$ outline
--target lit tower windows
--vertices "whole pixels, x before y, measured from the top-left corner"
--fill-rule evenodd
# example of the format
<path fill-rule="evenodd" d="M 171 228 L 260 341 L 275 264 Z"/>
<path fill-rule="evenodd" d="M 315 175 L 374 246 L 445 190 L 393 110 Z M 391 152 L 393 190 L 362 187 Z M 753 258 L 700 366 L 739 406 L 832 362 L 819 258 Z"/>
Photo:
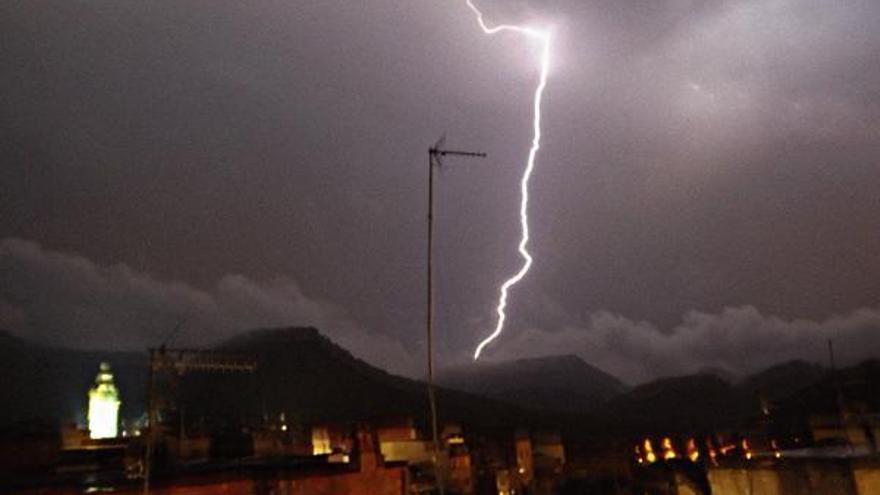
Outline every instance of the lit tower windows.
<path fill-rule="evenodd" d="M 91 439 L 110 438 L 116 437 L 118 432 L 118 416 L 120 404 L 119 393 L 114 383 L 110 363 L 102 362 L 95 380 L 95 385 L 89 391 L 88 427 Z"/>

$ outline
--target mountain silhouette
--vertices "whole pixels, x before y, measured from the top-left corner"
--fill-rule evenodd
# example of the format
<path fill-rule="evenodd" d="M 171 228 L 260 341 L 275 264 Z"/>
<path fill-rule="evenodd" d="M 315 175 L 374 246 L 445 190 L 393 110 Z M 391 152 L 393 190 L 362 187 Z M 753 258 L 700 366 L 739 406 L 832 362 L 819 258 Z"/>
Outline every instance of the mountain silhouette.
<path fill-rule="evenodd" d="M 438 382 L 446 387 L 486 396 L 526 408 L 575 413 L 581 413 L 593 410 L 601 404 L 625 391 L 628 387 L 616 378 L 588 364 L 575 355 L 562 355 L 493 363 L 478 362 L 467 366 L 447 369 L 440 373 Z"/>

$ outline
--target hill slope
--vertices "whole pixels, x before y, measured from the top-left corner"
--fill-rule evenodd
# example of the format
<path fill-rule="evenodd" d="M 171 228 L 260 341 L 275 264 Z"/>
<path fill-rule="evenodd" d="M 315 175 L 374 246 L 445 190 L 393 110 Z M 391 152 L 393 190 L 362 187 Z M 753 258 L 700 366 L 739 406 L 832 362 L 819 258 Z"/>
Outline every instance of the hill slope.
<path fill-rule="evenodd" d="M 832 400 L 834 396 L 827 388 L 828 372 L 820 366 L 800 361 L 792 361 L 773 366 L 734 384 L 715 375 L 706 373 L 661 379 L 638 386 L 603 405 L 595 413 L 600 423 L 610 431 L 648 433 L 664 433 L 714 431 L 743 426 L 761 414 L 764 407 L 769 407 L 780 420 L 785 413 L 784 422 L 803 424 L 808 414 L 821 410 L 819 397 L 826 401 Z M 800 404 L 796 408 L 789 404 Z"/>
<path fill-rule="evenodd" d="M 167 395 L 185 410 L 187 421 L 216 422 L 255 420 L 284 412 L 292 421 L 355 421 L 392 417 L 412 417 L 423 423 L 428 410 L 426 385 L 421 382 L 391 375 L 356 358 L 311 327 L 251 331 L 222 343 L 216 350 L 251 356 L 257 361 L 257 371 L 252 374 L 221 373 L 213 374 L 193 372 L 180 377 Z M 40 420 L 49 423 L 76 421 L 83 423 L 86 418 L 87 394 L 101 361 L 110 361 L 121 396 L 123 418 L 135 418 L 144 414 L 146 401 L 147 353 L 73 350 L 31 343 L 0 330 L 0 372 L 5 377 L 0 392 L 0 428 L 20 422 Z M 505 427 L 533 424 L 542 418 L 485 398 L 440 388 L 437 393 L 441 420 L 454 420 L 476 425 Z"/>
<path fill-rule="evenodd" d="M 836 412 L 839 390 L 852 410 L 875 410 L 880 407 L 878 389 L 880 364 L 874 360 L 830 374 L 820 367 L 797 361 L 776 366 L 733 385 L 715 376 L 703 374 L 659 380 L 628 390 L 617 380 L 571 356 L 528 360 L 484 366 L 476 380 L 471 370 L 442 374 L 442 382 L 474 393 L 438 389 L 440 419 L 483 429 L 503 429 L 519 426 L 542 426 L 611 435 L 641 432 L 669 433 L 735 427 L 759 414 L 763 398 L 770 404 L 773 416 L 785 424 L 801 425 L 809 412 Z M 422 382 L 394 376 L 359 360 L 312 328 L 287 328 L 251 331 L 222 343 L 217 350 L 252 356 L 259 363 L 255 374 L 187 374 L 171 394 L 186 413 L 187 422 L 258 420 L 284 412 L 291 422 L 362 421 L 393 417 L 412 417 L 423 424 L 428 412 L 426 386 Z M 85 421 L 86 395 L 101 361 L 112 363 L 123 401 L 122 416 L 130 419 L 144 412 L 147 353 L 73 350 L 33 344 L 0 331 L 0 372 L 4 378 L 0 393 L 0 428 L 22 420 Z M 602 402 L 587 418 L 583 412 Z M 530 404 L 529 409 L 510 404 Z"/>
<path fill-rule="evenodd" d="M 439 375 L 438 382 L 446 387 L 486 396 L 526 408 L 581 413 L 592 410 L 605 401 L 625 391 L 627 387 L 616 378 L 587 364 L 577 356 L 567 355 L 527 359 L 497 363 L 477 363 L 467 366 L 445 370 Z"/>
<path fill-rule="evenodd" d="M 181 400 L 190 415 L 216 416 L 220 410 L 228 417 L 251 418 L 277 415 L 283 412 L 287 418 L 303 422 L 336 421 L 364 421 L 392 417 L 412 417 L 424 423 L 428 411 L 427 392 L 425 383 L 391 375 L 356 358 L 312 328 L 283 328 L 251 331 L 223 343 L 217 349 L 254 357 L 258 363 L 255 373 L 246 375 L 227 374 L 221 375 L 192 374 L 182 382 Z M 484 427 L 506 427 L 542 423 L 547 419 L 489 399 L 452 390 L 438 389 L 439 415 L 442 421 L 456 421 L 469 425 Z"/>
<path fill-rule="evenodd" d="M 732 386 L 715 375 L 707 374 L 700 374 L 680 377 L 662 379 L 636 387 L 627 393 L 613 399 L 601 407 L 596 413 L 606 427 L 616 431 L 649 432 L 660 430 L 664 433 L 671 433 L 698 430 L 714 430 L 729 424 L 738 416 L 736 408 L 736 394 Z"/>

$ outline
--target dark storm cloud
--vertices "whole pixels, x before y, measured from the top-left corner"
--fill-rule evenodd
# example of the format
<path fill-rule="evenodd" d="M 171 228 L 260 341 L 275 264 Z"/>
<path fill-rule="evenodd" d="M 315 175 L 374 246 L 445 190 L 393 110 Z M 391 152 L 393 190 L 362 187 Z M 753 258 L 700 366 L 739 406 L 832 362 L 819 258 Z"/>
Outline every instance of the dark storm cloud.
<path fill-rule="evenodd" d="M 225 275 L 212 290 L 198 290 L 184 283 L 161 281 L 124 265 L 100 266 L 80 256 L 44 250 L 33 242 L 8 238 L 0 241 L 0 328 L 9 328 L 18 335 L 45 343 L 82 348 L 130 349 L 141 350 L 159 345 L 169 338 L 171 345 L 212 345 L 245 329 L 288 326 L 315 326 L 333 340 L 358 356 L 386 369 L 405 374 L 417 374 L 415 364 L 398 341 L 368 331 L 354 322 L 343 309 L 330 303 L 306 296 L 294 280 L 278 279 L 261 283 L 240 275 Z"/>
<path fill-rule="evenodd" d="M 538 245 L 550 265 L 537 272 L 544 290 L 579 295 L 579 304 L 560 294 L 569 311 L 606 309 L 657 323 L 663 331 L 672 327 L 692 308 L 717 311 L 726 306 L 754 305 L 771 314 L 820 319 L 857 308 L 878 305 L 880 260 L 872 254 L 880 245 L 879 197 L 876 191 L 880 182 L 877 90 L 880 68 L 874 61 L 880 42 L 873 27 L 880 19 L 880 6 L 873 2 L 777 1 L 728 2 L 614 2 L 597 36 L 588 34 L 597 25 L 573 26 L 568 51 L 589 54 L 584 63 L 566 63 L 551 94 L 566 103 L 584 97 L 587 110 L 575 115 L 551 105 L 545 167 L 567 162 L 564 174 L 539 176 L 538 181 L 553 185 L 538 191 L 538 216 L 551 226 L 542 234 L 553 241 Z M 564 136 L 581 136 L 583 145 L 568 145 Z M 598 17 L 603 8 L 584 8 Z"/>
<path fill-rule="evenodd" d="M 77 252 L 98 267 L 128 266 L 137 277 L 179 281 L 190 292 L 217 299 L 229 272 L 263 292 L 280 292 L 256 280 L 291 280 L 316 299 L 334 301 L 356 325 L 422 355 L 425 148 L 446 129 L 453 146 L 490 152 L 488 161 L 449 161 L 438 176 L 437 271 L 438 344 L 452 360 L 466 355 L 492 325 L 497 284 L 517 268 L 517 184 L 530 137 L 530 100 L 536 73 L 533 47 L 515 36 L 484 37 L 463 2 L 413 0 L 162 3 L 124 1 L 7 3 L 0 7 L 3 71 L 0 75 L 0 235 L 36 241 L 49 252 Z M 657 345 L 659 363 L 674 355 L 682 365 L 656 365 L 658 374 L 689 369 L 723 355 L 705 331 L 689 353 L 672 352 L 697 314 L 741 331 L 744 345 L 772 340 L 737 324 L 752 310 L 764 321 L 825 323 L 880 306 L 880 63 L 880 3 L 868 1 L 790 0 L 575 0 L 551 2 L 479 2 L 491 20 L 555 25 L 556 48 L 545 104 L 544 143 L 532 183 L 533 271 L 511 294 L 509 327 L 491 353 L 511 357 L 524 337 L 576 334 L 601 349 L 608 320 L 621 321 L 623 345 L 591 358 L 636 380 L 652 374 L 633 363 L 642 341 Z M 43 331 L 83 333 L 85 326 L 57 319 Z M 22 318 L 21 307 L 9 300 L 1 308 L 8 319 Z M 796 350 L 799 331 L 780 336 Z M 732 369 L 752 369 L 752 364 L 724 363 Z M 174 306 L 161 298 L 149 308 Z M 137 343 L 148 334 L 131 331 Z"/>
<path fill-rule="evenodd" d="M 369 331 L 352 320 L 346 311 L 331 303 L 307 297 L 292 279 L 260 283 L 239 275 L 225 275 L 211 291 L 198 290 L 182 283 L 157 280 L 124 265 L 100 266 L 78 255 L 47 251 L 34 243 L 16 239 L 0 240 L 0 328 L 11 328 L 19 335 L 47 343 L 85 348 L 141 349 L 159 344 L 181 320 L 183 329 L 173 336 L 172 345 L 211 345 L 244 329 L 311 324 L 359 357 L 393 372 L 419 377 L 423 371 L 419 362 L 396 340 Z M 688 373 L 710 368 L 741 376 L 789 359 L 825 360 L 828 338 L 835 341 L 838 359 L 845 364 L 880 354 L 880 310 L 862 309 L 820 321 L 788 320 L 762 314 L 753 307 L 726 308 L 717 314 L 692 311 L 686 314 L 682 323 L 666 334 L 646 321 L 636 321 L 607 312 L 595 312 L 583 323 L 548 300 L 540 301 L 548 326 L 563 322 L 555 332 L 528 328 L 500 346 L 495 359 L 568 354 L 573 353 L 633 384 L 656 377 Z M 441 354 L 445 362 L 465 362 L 468 357 L 441 344 Z"/>

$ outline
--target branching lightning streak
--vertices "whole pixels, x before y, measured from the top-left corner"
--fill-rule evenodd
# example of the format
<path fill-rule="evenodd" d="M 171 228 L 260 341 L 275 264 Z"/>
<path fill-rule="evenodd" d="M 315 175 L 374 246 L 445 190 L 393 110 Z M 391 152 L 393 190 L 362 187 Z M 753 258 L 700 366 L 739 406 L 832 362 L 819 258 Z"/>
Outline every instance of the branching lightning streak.
<path fill-rule="evenodd" d="M 474 360 L 478 359 L 484 347 L 490 343 L 499 336 L 503 329 L 506 317 L 505 311 L 508 299 L 509 289 L 520 281 L 530 269 L 533 259 L 527 248 L 529 239 L 528 201 L 529 203 L 528 184 L 534 168 L 537 153 L 540 148 L 541 134 L 541 103 L 547 80 L 551 39 L 549 32 L 522 26 L 505 24 L 489 27 L 485 22 L 481 11 L 470 0 L 466 0 L 468 7 L 475 13 L 478 23 L 485 34 L 490 35 L 506 31 L 513 32 L 537 39 L 541 44 L 540 77 L 534 96 L 533 138 L 524 172 L 520 184 L 521 191 L 520 218 L 522 236 L 518 246 L 518 250 L 523 260 L 521 268 L 501 285 L 499 299 L 496 309 L 498 319 L 494 331 L 477 346 L 474 355 Z"/>

